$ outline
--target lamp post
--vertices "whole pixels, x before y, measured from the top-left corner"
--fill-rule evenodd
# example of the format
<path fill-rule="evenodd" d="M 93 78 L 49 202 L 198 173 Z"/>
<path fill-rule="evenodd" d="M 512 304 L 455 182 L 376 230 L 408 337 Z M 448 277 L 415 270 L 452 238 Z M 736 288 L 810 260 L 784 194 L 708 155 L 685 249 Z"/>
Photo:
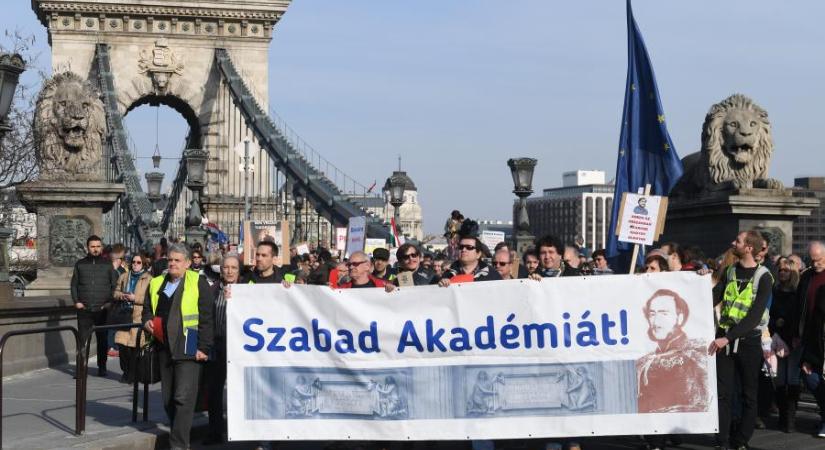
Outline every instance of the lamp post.
<path fill-rule="evenodd" d="M 157 210 L 159 207 L 159 203 L 161 199 L 161 192 L 162 182 L 164 178 L 164 173 L 158 170 L 161 159 L 158 148 L 157 146 L 155 149 L 155 153 L 152 157 L 153 165 L 154 170 L 145 174 L 145 180 L 146 178 L 148 192 L 147 197 L 153 203 L 153 207 Z"/>
<path fill-rule="evenodd" d="M 160 228 L 161 217 L 159 217 L 160 213 L 162 196 L 160 191 L 164 177 L 164 173 L 158 170 L 161 158 L 157 144 L 152 158 L 154 170 L 145 174 L 145 178 L 147 183 L 147 197 L 152 203 L 154 209 L 150 223 L 149 232 L 149 243 L 146 250 L 151 249 L 152 244 L 160 242 L 163 234 Z"/>
<path fill-rule="evenodd" d="M 404 190 L 406 182 L 405 178 L 397 174 L 393 174 L 388 180 L 390 196 L 390 203 L 394 209 L 394 218 L 396 229 L 399 234 L 403 234 L 402 228 L 400 222 L 400 208 L 404 202 Z"/>
<path fill-rule="evenodd" d="M 515 247 L 520 256 L 528 247 L 532 245 L 534 238 L 530 233 L 529 217 L 527 212 L 526 199 L 533 193 L 532 186 L 532 179 L 537 160 L 532 158 L 515 158 L 507 161 L 513 179 L 514 187 L 513 193 L 519 198 L 516 226 L 516 231 L 513 239 Z"/>
<path fill-rule="evenodd" d="M 294 205 L 295 217 L 295 232 L 293 236 L 293 243 L 296 243 L 300 241 L 303 235 L 302 230 L 302 221 L 301 212 L 303 208 L 305 199 L 301 191 L 296 187 L 293 192 Z"/>
<path fill-rule="evenodd" d="M 1 141 L 6 132 L 11 130 L 7 121 L 7 117 L 14 99 L 14 94 L 19 81 L 19 76 L 25 69 L 25 64 L 22 57 L 18 54 L 0 53 L 0 139 Z"/>
<path fill-rule="evenodd" d="M 187 243 L 192 245 L 197 242 L 204 248 L 207 232 L 202 227 L 203 214 L 200 202 L 201 194 L 206 184 L 206 165 L 209 153 L 205 150 L 199 149 L 188 149 L 183 152 L 187 168 L 187 187 L 194 194 L 187 209 L 187 215 L 185 223 L 186 227 L 185 235 Z"/>

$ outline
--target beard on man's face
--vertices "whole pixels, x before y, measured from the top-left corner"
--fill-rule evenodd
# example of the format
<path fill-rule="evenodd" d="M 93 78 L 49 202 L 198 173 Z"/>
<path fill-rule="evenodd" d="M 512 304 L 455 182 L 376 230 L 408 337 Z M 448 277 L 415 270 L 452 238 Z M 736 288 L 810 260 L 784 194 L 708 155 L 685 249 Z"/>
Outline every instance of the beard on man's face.
<path fill-rule="evenodd" d="M 652 325 L 648 329 L 648 335 L 651 340 L 659 342 L 666 341 L 681 333 L 681 327 L 677 325 L 670 328 L 664 327 L 659 327 Z"/>

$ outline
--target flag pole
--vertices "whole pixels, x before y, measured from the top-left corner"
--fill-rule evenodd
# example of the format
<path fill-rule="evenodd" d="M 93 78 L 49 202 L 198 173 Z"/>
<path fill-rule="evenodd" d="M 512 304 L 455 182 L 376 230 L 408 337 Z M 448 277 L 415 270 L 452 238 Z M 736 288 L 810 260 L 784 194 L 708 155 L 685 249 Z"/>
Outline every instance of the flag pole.
<path fill-rule="evenodd" d="M 638 256 L 640 245 L 638 244 L 634 244 L 630 265 L 629 274 L 634 274 L 636 266 L 636 260 Z M 644 190 L 644 195 L 647 196 L 650 194 L 651 188 L 651 184 L 646 184 Z"/>

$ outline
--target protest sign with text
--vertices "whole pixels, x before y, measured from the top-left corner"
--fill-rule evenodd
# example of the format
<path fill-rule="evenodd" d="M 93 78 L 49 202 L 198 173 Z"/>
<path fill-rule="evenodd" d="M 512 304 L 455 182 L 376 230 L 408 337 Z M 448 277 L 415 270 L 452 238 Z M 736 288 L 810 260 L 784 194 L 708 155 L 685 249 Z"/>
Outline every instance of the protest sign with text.
<path fill-rule="evenodd" d="M 347 235 L 346 250 L 346 255 L 348 256 L 357 251 L 363 251 L 365 246 L 366 232 L 366 217 L 360 216 L 362 217 L 351 217 L 349 220 Z"/>
<path fill-rule="evenodd" d="M 518 280 L 402 288 L 388 294 L 381 289 L 334 290 L 323 286 L 235 285 L 228 306 L 228 410 L 229 435 L 232 440 L 315 440 L 326 439 L 403 440 L 498 439 L 568 436 L 679 433 L 713 433 L 717 426 L 715 360 L 705 352 L 715 332 L 709 279 L 689 272 L 627 276 Z"/>
<path fill-rule="evenodd" d="M 667 197 L 641 194 L 624 193 L 621 200 L 619 219 L 616 229 L 619 241 L 643 245 L 653 245 L 663 231 L 667 206 Z"/>
<path fill-rule="evenodd" d="M 484 230 L 481 234 L 480 238 L 483 243 L 487 246 L 490 251 L 493 251 L 496 245 L 497 245 L 505 240 L 505 233 L 501 231 Z"/>

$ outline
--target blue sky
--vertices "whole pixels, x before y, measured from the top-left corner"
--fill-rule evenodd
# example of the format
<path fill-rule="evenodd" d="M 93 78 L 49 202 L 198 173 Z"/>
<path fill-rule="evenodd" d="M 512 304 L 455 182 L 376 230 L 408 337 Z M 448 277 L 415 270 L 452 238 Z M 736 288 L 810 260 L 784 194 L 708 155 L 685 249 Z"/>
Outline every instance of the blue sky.
<path fill-rule="evenodd" d="M 513 196 L 506 159 L 526 155 L 539 160 L 534 179 L 535 190 L 561 185 L 561 172 L 577 169 L 601 169 L 613 178 L 626 73 L 626 33 L 625 2 L 620 0 L 559 1 L 419 0 L 414 2 L 353 0 L 295 0 L 276 28 L 270 50 L 270 105 L 307 141 L 323 155 L 362 183 L 383 182 L 403 156 L 402 165 L 418 186 L 427 231 L 438 232 L 450 210 L 459 209 L 471 218 L 509 219 Z M 825 2 L 811 0 L 784 2 L 761 0 L 693 0 L 673 1 L 635 0 L 633 9 L 651 56 L 671 135 L 681 157 L 698 150 L 702 122 L 709 107 L 732 93 L 745 93 L 770 112 L 776 151 L 770 174 L 789 185 L 796 176 L 825 175 L 825 149 L 820 142 L 825 98 L 825 26 Z M 36 34 L 40 47 L 46 47 L 46 34 L 26 0 L 13 0 L 0 19 L 0 26 Z M 142 157 L 151 156 L 155 137 L 155 109 L 144 105 L 125 118 Z M 185 134 L 185 122 L 176 112 L 163 108 L 160 113 L 162 152 L 171 157 L 177 156 Z M 164 166 L 172 178 L 175 162 L 171 158 Z M 41 65 L 49 67 L 46 49 Z"/>

